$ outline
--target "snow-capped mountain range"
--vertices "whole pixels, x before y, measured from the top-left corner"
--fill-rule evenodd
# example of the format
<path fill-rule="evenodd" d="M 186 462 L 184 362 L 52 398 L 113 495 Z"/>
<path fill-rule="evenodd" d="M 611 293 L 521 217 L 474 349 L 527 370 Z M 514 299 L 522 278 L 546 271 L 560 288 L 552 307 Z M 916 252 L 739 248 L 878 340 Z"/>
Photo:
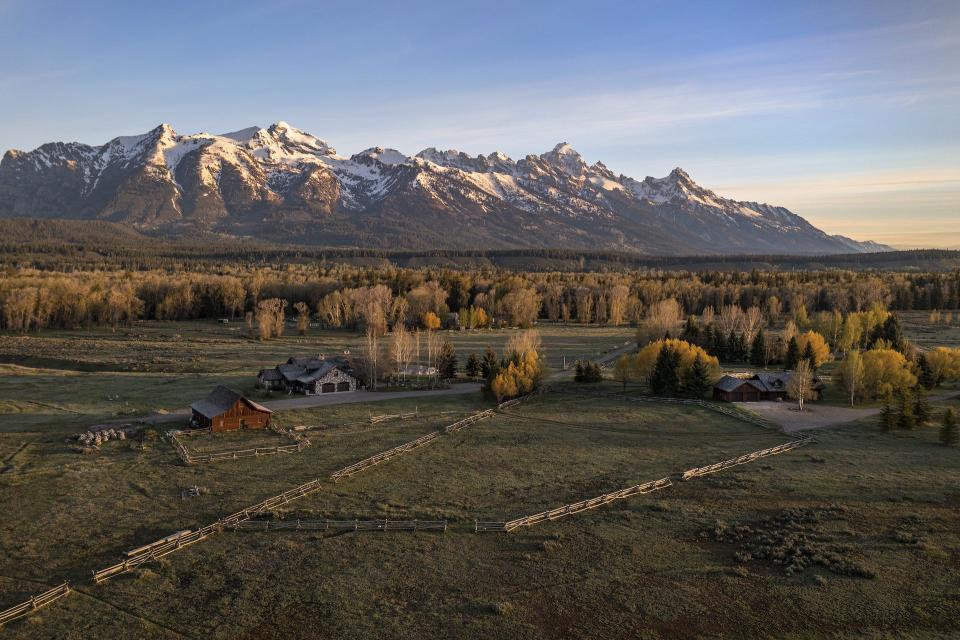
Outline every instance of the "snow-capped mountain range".
<path fill-rule="evenodd" d="M 663 178 L 638 180 L 613 172 L 600 162 L 589 166 L 571 146 L 562 142 L 548 152 L 514 161 L 498 151 L 482 157 L 428 148 L 411 157 L 391 148 L 373 147 L 349 157 L 339 155 L 327 142 L 280 121 L 267 128 L 252 127 L 231 133 L 180 135 L 165 123 L 142 135 L 117 137 L 101 146 L 72 143 L 50 143 L 30 152 L 8 151 L 0 163 L 0 217 L 103 219 L 127 223 L 142 231 L 169 234 L 206 232 L 330 246 L 393 248 L 562 248 L 611 249 L 653 254 L 844 253 L 888 250 L 886 246 L 828 235 L 783 207 L 726 199 L 698 185 L 679 167 Z"/>

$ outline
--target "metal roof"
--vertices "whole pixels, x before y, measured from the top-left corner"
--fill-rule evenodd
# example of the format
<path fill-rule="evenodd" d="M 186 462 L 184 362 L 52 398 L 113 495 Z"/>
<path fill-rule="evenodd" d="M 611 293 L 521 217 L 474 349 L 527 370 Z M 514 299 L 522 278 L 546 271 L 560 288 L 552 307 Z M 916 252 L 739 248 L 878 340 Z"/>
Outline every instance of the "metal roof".
<path fill-rule="evenodd" d="M 731 392 L 748 381 L 744 379 L 728 375 L 724 375 L 714 386 L 722 391 Z"/>

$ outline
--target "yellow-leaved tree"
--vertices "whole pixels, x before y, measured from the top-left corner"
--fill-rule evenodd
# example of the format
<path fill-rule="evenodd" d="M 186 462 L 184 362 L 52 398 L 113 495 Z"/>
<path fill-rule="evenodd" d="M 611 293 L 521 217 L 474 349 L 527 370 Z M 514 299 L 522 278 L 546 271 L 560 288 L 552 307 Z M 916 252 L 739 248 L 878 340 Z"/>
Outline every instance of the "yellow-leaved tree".
<path fill-rule="evenodd" d="M 700 347 L 679 339 L 659 339 L 643 347 L 635 356 L 623 356 L 627 358 L 632 358 L 634 372 L 633 377 L 642 380 L 648 380 L 661 351 L 666 344 L 679 355 L 678 373 L 682 380 L 687 377 L 694 362 L 699 355 L 708 368 L 711 377 L 715 378 L 720 370 L 718 358 L 710 355 Z"/>
<path fill-rule="evenodd" d="M 508 399 L 530 393 L 540 386 L 545 372 L 545 364 L 539 352 L 541 347 L 541 338 L 539 332 L 534 329 L 515 333 L 506 344 L 505 355 L 509 360 L 507 366 L 499 370 L 489 383 L 489 390 L 494 396 L 498 403 Z"/>
<path fill-rule="evenodd" d="M 925 354 L 927 362 L 931 369 L 935 380 L 938 384 L 943 381 L 953 381 L 960 380 L 960 348 L 939 347 Z"/>
<path fill-rule="evenodd" d="M 805 358 L 809 355 L 812 361 L 811 363 L 814 368 L 818 368 L 831 359 L 831 349 L 824 337 L 820 334 L 811 330 L 796 336 L 798 349 L 801 358 Z"/>
<path fill-rule="evenodd" d="M 423 314 L 423 326 L 429 331 L 435 330 L 439 329 L 441 325 L 441 321 L 438 315 L 431 311 L 429 311 Z"/>
<path fill-rule="evenodd" d="M 909 363 L 903 354 L 893 349 L 888 348 L 870 349 L 863 353 L 862 359 L 863 367 L 863 390 L 872 397 L 881 397 L 889 393 L 896 393 L 916 385 L 917 378 L 910 369 Z"/>

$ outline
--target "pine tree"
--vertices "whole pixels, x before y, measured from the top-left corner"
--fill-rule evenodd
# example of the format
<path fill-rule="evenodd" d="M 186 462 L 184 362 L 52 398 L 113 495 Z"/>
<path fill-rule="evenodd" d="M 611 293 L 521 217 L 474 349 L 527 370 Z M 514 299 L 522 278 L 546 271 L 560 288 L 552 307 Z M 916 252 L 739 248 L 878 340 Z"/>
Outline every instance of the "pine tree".
<path fill-rule="evenodd" d="M 582 361 L 577 360 L 575 365 L 575 369 L 574 382 L 584 382 L 584 367 Z"/>
<path fill-rule="evenodd" d="M 762 327 L 755 336 L 751 346 L 750 359 L 750 363 L 756 366 L 766 366 L 766 340 Z"/>
<path fill-rule="evenodd" d="M 816 370 L 816 357 L 811 341 L 808 340 L 806 346 L 800 359 L 808 361 L 811 367 L 811 369 Z"/>
<path fill-rule="evenodd" d="M 489 346 L 487 346 L 481 364 L 481 374 L 484 379 L 489 381 L 496 376 L 500 369 L 499 359 L 493 349 Z"/>
<path fill-rule="evenodd" d="M 475 380 L 481 374 L 482 368 L 480 357 L 475 353 L 471 353 L 465 365 L 465 372 L 468 377 Z"/>
<path fill-rule="evenodd" d="M 898 426 L 902 429 L 911 430 L 916 427 L 916 417 L 914 411 L 914 406 L 912 394 L 909 389 L 904 389 L 901 394 L 898 418 Z"/>
<path fill-rule="evenodd" d="M 749 359 L 749 349 L 750 345 L 747 344 L 747 340 L 745 334 L 741 332 L 737 336 L 737 341 L 738 361 L 746 363 Z"/>
<path fill-rule="evenodd" d="M 929 422 L 932 416 L 932 411 L 927 390 L 922 385 L 917 385 L 914 407 L 914 414 L 916 419 L 916 423 L 921 426 Z"/>
<path fill-rule="evenodd" d="M 715 349 L 714 334 L 712 324 L 705 326 L 702 333 L 701 339 L 699 343 L 705 351 L 711 355 L 717 356 Z"/>
<path fill-rule="evenodd" d="M 793 370 L 801 359 L 799 351 L 799 347 L 795 336 L 789 340 L 785 358 L 785 368 L 788 370 Z"/>
<path fill-rule="evenodd" d="M 893 399 L 892 395 L 889 391 L 885 394 L 884 403 L 881 413 L 881 424 L 884 431 L 889 432 L 893 431 L 897 425 L 897 417 L 893 405 Z"/>
<path fill-rule="evenodd" d="M 942 425 L 940 429 L 939 436 L 940 441 L 943 446 L 956 446 L 960 440 L 960 433 L 957 426 L 952 409 L 949 408 L 944 412 Z"/>
<path fill-rule="evenodd" d="M 602 372 L 600 364 L 588 362 L 585 368 L 585 382 L 592 383 L 597 383 L 602 382 L 603 378 Z"/>
<path fill-rule="evenodd" d="M 437 359 L 437 368 L 440 379 L 445 380 L 451 380 L 456 377 L 457 365 L 457 360 L 456 351 L 449 340 L 445 340 L 442 346 Z"/>
<path fill-rule="evenodd" d="M 921 353 L 918 358 L 917 364 L 918 366 L 918 382 L 924 389 L 932 389 L 936 386 L 937 382 L 935 374 L 925 354 Z"/>
<path fill-rule="evenodd" d="M 702 398 L 708 391 L 710 387 L 710 372 L 703 358 L 698 354 L 688 372 L 684 381 L 684 385 L 687 393 L 691 396 L 697 398 Z"/>
<path fill-rule="evenodd" d="M 687 316 L 687 320 L 680 338 L 686 341 L 692 343 L 698 342 L 701 333 L 700 328 L 693 315 Z"/>
<path fill-rule="evenodd" d="M 903 334 L 899 319 L 895 314 L 891 314 L 882 325 L 875 327 L 870 337 L 871 346 L 880 340 L 884 340 L 890 344 L 892 348 L 902 353 L 906 351 L 907 344 Z"/>
<path fill-rule="evenodd" d="M 713 337 L 713 347 L 712 352 L 720 361 L 724 362 L 729 361 L 726 341 L 721 331 L 715 329 Z"/>
<path fill-rule="evenodd" d="M 740 361 L 740 341 L 737 334 L 731 329 L 726 341 L 727 347 L 727 359 L 731 362 L 736 362 Z"/>
<path fill-rule="evenodd" d="M 680 384 L 679 375 L 679 354 L 670 347 L 664 344 L 659 353 L 649 380 L 651 391 L 656 395 L 674 395 L 678 392 Z"/>

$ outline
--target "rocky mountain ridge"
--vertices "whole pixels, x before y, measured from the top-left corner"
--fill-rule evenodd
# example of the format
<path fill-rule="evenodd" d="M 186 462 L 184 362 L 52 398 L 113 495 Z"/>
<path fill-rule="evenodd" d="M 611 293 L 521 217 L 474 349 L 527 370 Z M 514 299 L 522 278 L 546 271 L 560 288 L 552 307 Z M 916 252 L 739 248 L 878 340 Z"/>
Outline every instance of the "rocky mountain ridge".
<path fill-rule="evenodd" d="M 342 156 L 327 142 L 280 121 L 267 128 L 252 127 L 231 133 L 180 135 L 165 123 L 142 135 L 118 137 L 98 147 L 79 143 L 50 143 L 30 152 L 8 151 L 0 164 L 0 217 L 96 219 L 125 223 L 143 232 L 178 235 L 201 232 L 330 246 L 393 248 L 580 248 L 622 250 L 649 254 L 733 254 L 756 253 L 817 254 L 881 251 L 888 247 L 826 234 L 786 208 L 725 198 L 698 185 L 679 167 L 663 178 L 635 179 L 612 171 L 599 161 L 589 166 L 569 144 L 559 143 L 551 151 L 514 160 L 499 152 L 477 156 L 428 148 L 412 157 L 390 148 L 374 147 L 348 157 Z"/>

